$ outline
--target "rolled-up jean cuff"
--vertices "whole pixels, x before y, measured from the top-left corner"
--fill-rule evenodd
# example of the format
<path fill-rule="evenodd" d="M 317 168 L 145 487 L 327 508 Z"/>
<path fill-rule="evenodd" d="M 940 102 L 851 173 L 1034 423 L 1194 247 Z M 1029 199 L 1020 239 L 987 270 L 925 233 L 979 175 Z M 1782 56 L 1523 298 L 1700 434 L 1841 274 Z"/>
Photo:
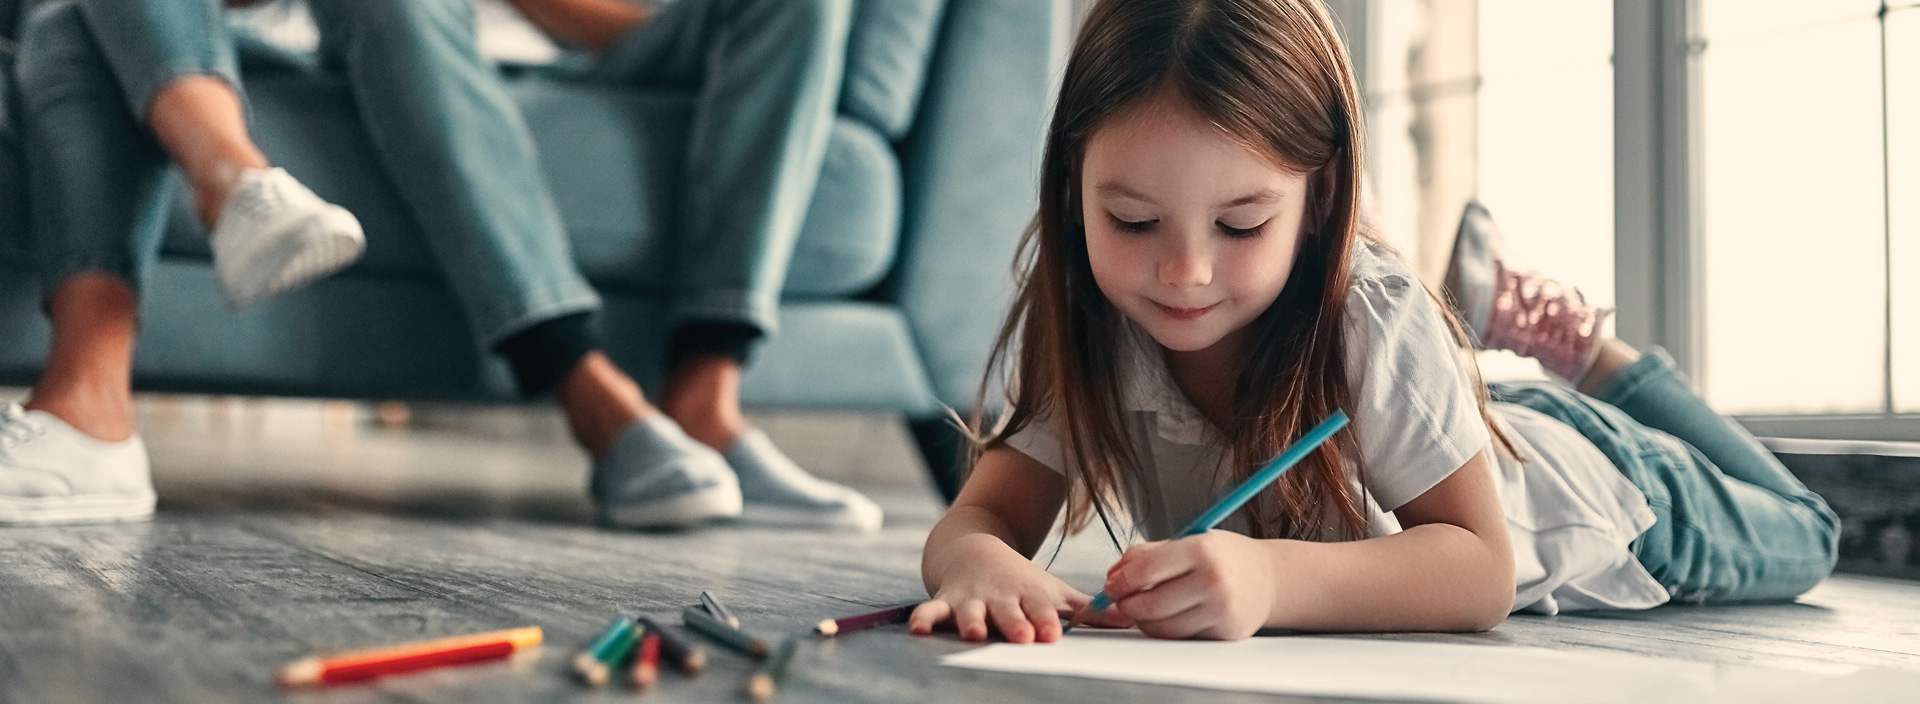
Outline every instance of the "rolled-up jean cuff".
<path fill-rule="evenodd" d="M 115 276 L 128 283 L 138 297 L 143 281 L 135 263 L 130 257 L 117 254 L 93 252 L 89 253 L 74 253 L 41 259 L 38 266 L 42 289 L 42 304 L 49 304 L 55 292 L 70 279 L 82 273 L 99 273 Z"/>
<path fill-rule="evenodd" d="M 250 124 L 253 118 L 249 102 L 236 72 L 229 68 L 194 64 L 188 65 L 157 67 L 139 76 L 123 77 L 124 93 L 131 111 L 140 117 L 142 124 L 151 124 L 149 112 L 154 98 L 168 85 L 181 79 L 193 77 L 209 77 L 222 80 L 233 92 L 241 107 L 244 119 Z"/>
<path fill-rule="evenodd" d="M 1616 406 L 1620 405 L 1620 401 L 1631 396 L 1647 383 L 1659 377 L 1680 377 L 1677 365 L 1663 348 L 1655 346 L 1646 350 L 1639 359 L 1615 372 L 1611 378 L 1593 391 L 1592 397 Z"/>
<path fill-rule="evenodd" d="M 669 329 L 676 329 L 689 323 L 702 322 L 741 324 L 757 328 L 765 338 L 778 332 L 778 299 L 739 289 L 716 289 L 683 294 L 676 300 L 669 321 Z"/>
<path fill-rule="evenodd" d="M 507 340 L 541 323 L 568 315 L 598 311 L 602 306 L 601 298 L 590 290 L 577 291 L 554 291 L 545 296 L 533 296 L 534 304 L 499 308 L 472 321 L 481 351 L 491 352 Z"/>

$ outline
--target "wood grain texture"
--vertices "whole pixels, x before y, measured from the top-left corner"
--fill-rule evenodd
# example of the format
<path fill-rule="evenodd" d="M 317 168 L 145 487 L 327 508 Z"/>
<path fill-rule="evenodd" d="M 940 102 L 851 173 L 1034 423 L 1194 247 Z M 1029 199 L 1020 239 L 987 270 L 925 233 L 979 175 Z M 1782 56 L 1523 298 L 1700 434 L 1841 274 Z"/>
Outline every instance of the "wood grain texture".
<path fill-rule="evenodd" d="M 728 526 L 693 532 L 648 534 L 506 519 L 452 520 L 349 511 L 204 510 L 171 504 L 153 524 L 6 530 L 0 542 L 0 701 L 260 701 L 265 700 L 466 702 L 603 700 L 631 695 L 619 688 L 595 693 L 568 677 L 567 660 L 616 613 L 652 614 L 667 619 L 705 588 L 724 596 L 751 630 L 769 635 L 803 634 L 818 620 L 919 598 L 918 548 L 933 513 L 886 496 L 897 520 L 878 536 L 861 537 Z M 1859 664 L 1920 671 L 1920 585 L 1843 576 L 1792 604 L 1671 608 L 1593 616 L 1517 617 L 1486 635 L 1384 635 L 1389 638 L 1608 650 L 1696 660 L 1800 667 L 1813 663 Z M 1241 700 L 1249 695 L 940 668 L 938 657 L 970 647 L 947 636 L 915 638 L 892 626 L 829 640 L 805 636 L 781 701 L 976 701 Z M 526 625 L 546 627 L 548 640 L 536 657 L 519 662 L 437 671 L 315 693 L 279 693 L 270 680 L 275 666 L 307 654 Z M 727 701 L 736 698 L 751 663 L 734 653 L 712 648 L 715 665 L 698 679 L 668 673 L 652 696 L 664 701 Z M 1099 574 L 1097 550 L 1055 567 L 1083 585 Z"/>
<path fill-rule="evenodd" d="M 924 598 L 918 574 L 920 544 L 938 514 L 937 502 L 909 467 L 896 473 L 913 481 L 863 485 L 889 512 L 880 535 L 855 536 L 725 525 L 692 532 L 644 533 L 598 529 L 583 495 L 585 460 L 565 444 L 540 448 L 517 438 L 492 441 L 370 438 L 220 444 L 218 429 L 155 437 L 162 420 L 146 418 L 163 506 L 152 524 L 0 529 L 0 702 L 413 702 L 622 701 L 641 697 L 623 686 L 586 690 L 569 674 L 569 660 L 618 612 L 679 623 L 678 610 L 709 589 L 735 609 L 747 629 L 763 636 L 803 635 L 780 702 L 1191 701 L 1286 701 L 1262 695 L 942 668 L 939 657 L 970 648 L 948 634 L 914 639 L 899 624 L 823 640 L 806 634 L 817 621 Z M 1920 583 L 1840 576 L 1791 604 L 1662 608 L 1644 612 L 1512 619 L 1485 635 L 1379 635 L 1384 638 L 1614 651 L 1702 661 L 1788 667 L 1846 664 L 1920 671 Z M 396 677 L 323 691 L 281 692 L 271 681 L 276 666 L 310 654 L 530 625 L 546 629 L 546 644 L 528 659 Z M 651 701 L 738 701 L 752 662 L 710 645 L 711 667 L 696 679 L 665 671 Z M 1083 590 L 1093 590 L 1114 553 L 1101 534 L 1068 540 L 1052 569 Z"/>

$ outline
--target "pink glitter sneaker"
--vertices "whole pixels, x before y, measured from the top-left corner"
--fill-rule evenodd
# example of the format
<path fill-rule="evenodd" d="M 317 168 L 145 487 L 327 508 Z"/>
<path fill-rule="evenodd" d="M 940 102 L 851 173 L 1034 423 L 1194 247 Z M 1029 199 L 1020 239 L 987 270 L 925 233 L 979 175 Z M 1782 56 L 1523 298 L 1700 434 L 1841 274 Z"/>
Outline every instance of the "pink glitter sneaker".
<path fill-rule="evenodd" d="M 1509 351 L 1538 360 L 1548 371 L 1564 379 L 1577 382 L 1591 366 L 1599 349 L 1598 341 L 1601 325 L 1612 310 L 1594 306 L 1576 289 L 1522 265 L 1507 253 L 1498 229 L 1485 206 L 1471 201 L 1464 211 L 1444 283 L 1445 292 L 1483 348 Z"/>

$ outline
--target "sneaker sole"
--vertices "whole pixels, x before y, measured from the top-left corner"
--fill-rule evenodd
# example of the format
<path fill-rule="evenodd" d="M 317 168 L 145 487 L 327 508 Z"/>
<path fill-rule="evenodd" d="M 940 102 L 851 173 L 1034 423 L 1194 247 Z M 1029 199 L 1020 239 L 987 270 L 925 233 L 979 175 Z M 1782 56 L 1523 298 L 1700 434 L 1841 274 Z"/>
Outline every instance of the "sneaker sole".
<path fill-rule="evenodd" d="M 296 221 L 284 229 L 265 236 L 286 238 L 278 246 L 244 268 L 247 272 L 262 272 L 226 289 L 230 306 L 241 308 L 328 276 L 355 262 L 364 251 L 365 241 L 359 223 L 348 211 L 338 206 L 330 206 L 314 217 L 320 221 L 316 226 L 310 221 Z M 317 240 L 285 236 L 286 230 L 303 227 L 318 227 L 323 233 Z"/>
<path fill-rule="evenodd" d="M 65 497 L 24 498 L 12 497 L 0 497 L 0 525 L 15 526 L 138 522 L 152 519 L 156 498 L 151 492 L 142 494 L 116 495 L 83 498 Z"/>
<path fill-rule="evenodd" d="M 727 484 L 641 505 L 632 505 L 604 508 L 599 512 L 602 522 L 613 527 L 643 529 L 684 528 L 691 527 L 713 520 L 737 517 L 742 514 L 742 500 L 737 489 Z"/>

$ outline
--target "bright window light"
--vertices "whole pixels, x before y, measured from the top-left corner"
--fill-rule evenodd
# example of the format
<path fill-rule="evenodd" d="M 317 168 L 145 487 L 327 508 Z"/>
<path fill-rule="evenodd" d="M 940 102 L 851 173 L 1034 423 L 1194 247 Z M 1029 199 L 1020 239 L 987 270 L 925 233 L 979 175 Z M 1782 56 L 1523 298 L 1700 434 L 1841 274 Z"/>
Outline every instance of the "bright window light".
<path fill-rule="evenodd" d="M 1883 409 L 1886 389 L 1886 213 L 1878 2 L 1865 0 L 1701 0 L 1706 47 L 1701 68 L 1704 209 L 1705 383 L 1709 399 L 1723 412 L 1742 414 L 1801 413 L 1877 413 Z"/>

